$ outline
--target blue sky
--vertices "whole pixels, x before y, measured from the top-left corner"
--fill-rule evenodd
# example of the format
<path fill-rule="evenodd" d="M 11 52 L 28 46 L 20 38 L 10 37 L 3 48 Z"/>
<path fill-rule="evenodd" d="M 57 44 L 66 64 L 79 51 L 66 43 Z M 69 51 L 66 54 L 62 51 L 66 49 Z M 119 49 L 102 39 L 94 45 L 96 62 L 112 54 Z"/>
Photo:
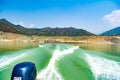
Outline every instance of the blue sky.
<path fill-rule="evenodd" d="M 53 27 L 73 27 L 81 29 L 84 29 L 93 33 L 101 33 L 105 31 L 115 27 L 120 26 L 120 19 L 119 15 L 120 11 L 120 1 L 118 0 L 0 0 L 0 18 L 4 18 L 15 24 L 19 24 L 24 26 L 27 27 L 34 28 Z"/>

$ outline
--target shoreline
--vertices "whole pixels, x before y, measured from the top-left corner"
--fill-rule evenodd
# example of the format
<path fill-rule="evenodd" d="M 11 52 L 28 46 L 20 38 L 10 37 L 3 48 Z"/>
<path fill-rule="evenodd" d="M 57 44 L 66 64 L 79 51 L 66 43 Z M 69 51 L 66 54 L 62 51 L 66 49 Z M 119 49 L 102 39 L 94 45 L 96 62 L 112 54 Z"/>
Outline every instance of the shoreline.
<path fill-rule="evenodd" d="M 53 40 L 55 39 L 51 40 L 53 39 L 45 40 L 33 40 L 35 39 L 31 40 L 27 40 L 15 39 L 0 39 L 0 43 L 4 42 L 7 43 L 37 43 L 41 44 L 48 43 L 60 43 L 73 44 L 119 44 L 114 42 L 108 41 L 102 40 L 104 41 L 98 40 L 92 40 L 94 41 L 90 40 L 91 41 L 87 40 L 89 41 L 83 40 L 76 41 L 74 40 L 70 41 L 72 40 L 68 41 L 65 41 L 61 39 L 62 40 Z"/>
<path fill-rule="evenodd" d="M 120 44 L 120 36 L 39 36 L 33 35 L 35 36 L 29 36 L 18 34 L 9 33 L 5 33 L 1 35 L 0 36 L 0 43 L 4 42 L 9 43 L 9 42 L 14 43 L 37 43 L 41 44 L 48 43 L 63 43 L 78 44 Z"/>

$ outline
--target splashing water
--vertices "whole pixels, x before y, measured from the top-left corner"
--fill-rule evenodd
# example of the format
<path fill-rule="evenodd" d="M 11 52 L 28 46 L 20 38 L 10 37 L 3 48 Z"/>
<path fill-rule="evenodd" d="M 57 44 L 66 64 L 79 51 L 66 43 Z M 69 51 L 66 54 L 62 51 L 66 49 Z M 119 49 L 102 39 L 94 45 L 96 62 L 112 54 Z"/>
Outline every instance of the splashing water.
<path fill-rule="evenodd" d="M 114 60 L 116 57 L 109 59 L 107 54 L 105 58 L 104 55 L 99 55 L 98 56 L 99 52 L 95 52 L 81 49 L 77 46 L 73 46 L 65 44 L 46 44 L 44 45 L 39 45 L 39 47 L 37 48 L 30 49 L 23 51 L 22 50 L 8 54 L 4 54 L 0 56 L 0 80 L 10 80 L 11 74 L 11 72 L 14 66 L 15 65 L 21 62 L 27 61 L 35 63 L 38 72 L 37 77 L 38 80 L 40 79 L 41 80 L 120 80 L 120 62 Z M 7 77 L 5 77 L 6 75 L 7 73 Z M 46 65 L 47 63 L 47 67 Z"/>
<path fill-rule="evenodd" d="M 4 69 L 5 69 L 6 66 L 19 59 L 25 56 L 27 54 L 25 53 L 21 54 L 17 54 L 13 55 L 4 56 L 1 58 L 0 59 L 0 71 Z"/>
<path fill-rule="evenodd" d="M 64 80 L 60 74 L 57 70 L 56 66 L 55 65 L 56 61 L 60 60 L 64 55 L 71 54 L 75 51 L 74 50 L 79 48 L 80 47 L 76 46 L 62 51 L 61 51 L 58 49 L 55 50 L 51 59 L 50 60 L 50 61 L 47 67 L 38 74 L 37 78 L 41 80 Z"/>
<path fill-rule="evenodd" d="M 87 58 L 85 58 L 90 66 L 91 70 L 95 76 L 96 80 L 120 80 L 120 62 L 115 62 L 117 61 L 107 59 L 103 57 L 98 56 L 94 56 L 86 53 L 85 56 Z"/>

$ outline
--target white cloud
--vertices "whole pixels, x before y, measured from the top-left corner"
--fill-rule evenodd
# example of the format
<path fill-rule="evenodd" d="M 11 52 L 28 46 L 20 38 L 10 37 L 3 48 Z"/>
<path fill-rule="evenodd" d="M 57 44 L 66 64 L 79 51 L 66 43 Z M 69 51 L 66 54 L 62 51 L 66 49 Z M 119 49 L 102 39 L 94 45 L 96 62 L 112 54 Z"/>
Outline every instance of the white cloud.
<path fill-rule="evenodd" d="M 29 28 L 33 28 L 35 25 L 34 24 L 30 24 L 29 27 Z"/>
<path fill-rule="evenodd" d="M 105 15 L 104 18 L 105 21 L 112 26 L 116 26 L 114 27 L 119 26 L 120 26 L 120 10 L 116 10 L 112 11 L 112 13 Z"/>
<path fill-rule="evenodd" d="M 25 26 L 24 22 L 22 21 L 21 20 L 18 24 L 22 26 Z"/>
<path fill-rule="evenodd" d="M 36 25 L 32 24 L 28 24 L 28 25 L 23 22 L 23 21 L 19 21 L 21 22 L 18 22 L 18 24 L 24 27 L 31 28 L 32 28 Z"/>

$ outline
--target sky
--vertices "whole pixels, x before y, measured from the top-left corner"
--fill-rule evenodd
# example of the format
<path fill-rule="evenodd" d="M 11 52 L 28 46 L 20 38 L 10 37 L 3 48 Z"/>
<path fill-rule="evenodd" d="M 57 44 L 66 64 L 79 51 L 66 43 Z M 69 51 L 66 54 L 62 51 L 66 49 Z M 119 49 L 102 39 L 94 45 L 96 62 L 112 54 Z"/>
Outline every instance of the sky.
<path fill-rule="evenodd" d="M 52 28 L 59 27 L 61 28 L 66 27 L 74 27 L 79 29 L 83 29 L 96 34 L 99 34 L 107 30 L 120 26 L 120 0 L 0 0 L 0 19 L 4 18 L 13 23 L 17 25 L 18 24 L 28 28 L 35 28 L 52 27 Z"/>

